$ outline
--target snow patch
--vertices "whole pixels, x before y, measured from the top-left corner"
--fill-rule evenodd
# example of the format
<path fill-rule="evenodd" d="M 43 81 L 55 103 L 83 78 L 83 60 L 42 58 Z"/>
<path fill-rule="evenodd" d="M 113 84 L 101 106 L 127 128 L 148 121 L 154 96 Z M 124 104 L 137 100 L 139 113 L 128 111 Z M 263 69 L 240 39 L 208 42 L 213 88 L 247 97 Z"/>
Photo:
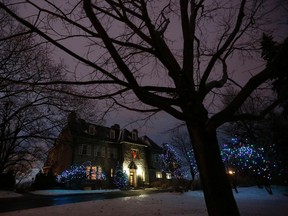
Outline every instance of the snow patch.
<path fill-rule="evenodd" d="M 2 216 L 56 216 L 68 216 L 95 215 L 103 215 L 107 216 L 111 215 L 116 216 L 120 215 L 135 216 L 161 215 L 170 216 L 183 215 L 206 216 L 207 212 L 204 199 L 203 192 L 199 191 L 191 191 L 183 193 L 168 193 L 170 192 L 152 194 L 103 200 L 99 200 L 77 203 L 31 209 L 4 213 L 0 214 Z M 261 189 L 256 187 L 238 188 L 239 193 L 234 193 L 235 198 L 239 208 L 241 215 L 248 216 L 287 216 L 288 208 L 288 195 L 287 197 L 288 187 L 280 187 L 272 186 L 273 195 L 271 195 L 263 188 Z M 64 194 L 108 192 L 110 190 L 88 191 L 58 190 L 45 190 L 41 191 L 36 191 L 33 193 L 46 195 L 57 194 Z M 0 193 L 0 197 L 4 194 Z"/>

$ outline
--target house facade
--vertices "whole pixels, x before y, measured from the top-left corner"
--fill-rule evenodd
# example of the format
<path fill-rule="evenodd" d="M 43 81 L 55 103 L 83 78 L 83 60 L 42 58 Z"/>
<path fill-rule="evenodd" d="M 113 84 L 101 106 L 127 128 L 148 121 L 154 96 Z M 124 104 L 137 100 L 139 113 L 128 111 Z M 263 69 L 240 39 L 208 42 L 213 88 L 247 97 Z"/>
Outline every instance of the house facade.
<path fill-rule="evenodd" d="M 87 168 L 87 177 L 91 183 L 92 181 L 99 180 L 104 173 L 106 180 L 112 184 L 113 178 L 117 165 L 121 165 L 128 176 L 129 180 L 129 185 L 133 187 L 148 186 L 153 182 L 163 178 L 166 176 L 161 170 L 161 164 L 159 160 L 159 156 L 162 152 L 162 148 L 146 136 L 139 137 L 137 129 L 130 131 L 126 129 L 122 129 L 116 124 L 110 127 L 106 127 L 89 123 L 82 119 L 78 119 L 75 113 L 71 113 L 68 118 L 68 124 L 62 131 L 49 152 L 46 164 L 43 169 L 45 173 L 51 172 L 53 175 L 57 175 L 70 168 L 71 165 L 79 165 L 84 164 Z"/>

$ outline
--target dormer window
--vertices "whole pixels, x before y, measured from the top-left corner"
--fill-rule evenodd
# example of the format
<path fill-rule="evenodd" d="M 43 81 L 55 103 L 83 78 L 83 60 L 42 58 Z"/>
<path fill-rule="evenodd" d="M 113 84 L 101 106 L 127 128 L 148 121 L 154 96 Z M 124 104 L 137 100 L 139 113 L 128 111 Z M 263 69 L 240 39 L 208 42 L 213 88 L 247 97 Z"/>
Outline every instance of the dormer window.
<path fill-rule="evenodd" d="M 94 125 L 89 125 L 89 129 L 88 133 L 91 135 L 95 135 L 96 133 L 96 129 Z"/>
<path fill-rule="evenodd" d="M 109 136 L 111 139 L 115 139 L 115 130 L 114 129 L 110 129 L 110 132 Z"/>
<path fill-rule="evenodd" d="M 131 134 L 133 140 L 137 140 L 138 138 L 138 131 L 137 130 L 133 130 L 132 132 L 132 136 Z"/>
<path fill-rule="evenodd" d="M 137 140 L 136 132 L 135 134 L 133 131 L 132 136 L 133 141 L 134 140 Z"/>

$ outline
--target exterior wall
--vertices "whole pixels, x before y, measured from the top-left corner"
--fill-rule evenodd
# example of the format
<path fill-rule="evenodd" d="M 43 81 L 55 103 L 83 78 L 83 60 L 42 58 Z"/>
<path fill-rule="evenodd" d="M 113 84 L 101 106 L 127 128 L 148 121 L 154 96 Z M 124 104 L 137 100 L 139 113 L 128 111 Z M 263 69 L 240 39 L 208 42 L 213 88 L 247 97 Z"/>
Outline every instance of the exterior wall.
<path fill-rule="evenodd" d="M 76 141 L 77 144 L 75 145 L 74 152 L 75 158 L 73 162 L 75 164 L 82 164 L 86 162 L 90 163 L 92 167 L 93 166 L 101 167 L 101 168 L 104 172 L 107 178 L 109 179 L 111 178 L 111 174 L 115 171 L 117 163 L 118 162 L 120 161 L 120 152 L 119 145 L 116 143 L 110 143 L 103 141 L 95 139 L 90 139 L 80 138 L 82 139 Z M 90 146 L 88 147 L 88 151 L 86 155 L 81 153 L 82 148 L 80 147 L 84 145 Z M 113 155 L 111 155 L 112 153 L 113 151 Z"/>
<path fill-rule="evenodd" d="M 147 163 L 146 158 L 145 146 L 136 145 L 125 143 L 122 144 L 123 152 L 123 171 L 124 169 L 127 174 L 129 179 L 129 182 L 130 186 L 137 187 L 142 186 L 145 184 L 149 184 L 149 176 Z M 131 167 L 131 166 L 133 162 L 137 166 L 135 167 Z"/>
<path fill-rule="evenodd" d="M 148 172 L 149 172 L 150 182 L 151 183 L 163 178 L 163 174 L 161 178 L 157 174 L 157 173 L 161 173 L 162 175 L 162 170 L 160 161 L 158 155 L 160 154 L 155 152 L 150 152 L 149 163 L 150 164 Z"/>
<path fill-rule="evenodd" d="M 46 173 L 50 172 L 54 175 L 56 175 L 60 174 L 63 170 L 67 169 L 71 166 L 73 158 L 73 147 L 72 138 L 71 134 L 69 130 L 64 130 L 54 144 L 54 145 L 48 154 L 48 158 L 46 164 L 43 168 L 43 171 Z"/>
<path fill-rule="evenodd" d="M 155 157 L 153 155 L 158 153 L 152 151 L 153 147 L 150 143 L 150 139 L 145 140 L 139 139 L 137 129 L 130 132 L 128 130 L 124 129 L 120 131 L 119 125 L 115 125 L 110 128 L 89 124 L 82 120 L 75 119 L 73 115 L 68 122 L 68 124 L 62 131 L 53 148 L 49 151 L 48 159 L 44 167 L 46 173 L 49 171 L 56 175 L 60 174 L 64 170 L 69 169 L 71 165 L 76 164 L 80 165 L 84 164 L 86 165 L 90 180 L 95 179 L 96 171 L 101 170 L 105 175 L 108 181 L 112 182 L 112 175 L 113 175 L 118 163 L 122 164 L 124 170 L 128 175 L 131 186 L 136 187 L 148 185 L 156 178 L 155 172 L 158 168 L 159 163 L 154 161 Z"/>
<path fill-rule="evenodd" d="M 73 150 L 69 144 L 64 144 L 59 146 L 58 150 L 59 149 L 58 153 L 56 157 L 55 169 L 53 169 L 53 173 L 55 176 L 56 172 L 58 174 L 62 172 L 64 170 L 69 168 L 71 164 L 72 158 L 72 154 Z"/>

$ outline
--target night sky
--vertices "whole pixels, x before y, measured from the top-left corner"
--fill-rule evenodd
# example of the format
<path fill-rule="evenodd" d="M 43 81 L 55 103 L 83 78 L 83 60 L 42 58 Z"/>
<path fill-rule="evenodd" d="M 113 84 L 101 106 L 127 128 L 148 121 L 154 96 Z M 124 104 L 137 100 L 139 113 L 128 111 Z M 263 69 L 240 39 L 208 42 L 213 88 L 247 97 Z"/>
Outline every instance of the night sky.
<path fill-rule="evenodd" d="M 137 119 L 143 119 L 144 116 L 139 113 L 121 110 L 121 111 L 110 113 L 106 118 L 106 125 L 110 126 L 114 124 L 120 124 L 121 127 L 126 127 L 131 130 L 135 128 L 139 130 L 139 135 L 147 135 L 159 144 L 169 141 L 169 135 L 165 132 L 182 123 L 167 114 L 163 113 L 163 112 L 154 116 L 147 121 L 137 121 Z M 239 84 L 245 83 L 249 78 L 251 73 L 263 63 L 255 62 L 250 62 L 246 59 L 242 59 L 234 56 L 230 69 L 232 72 L 232 76 Z M 274 35 L 275 39 L 280 41 L 288 35 L 287 24 L 288 26 L 288 8 L 285 8 L 284 0 L 275 2 L 283 5 L 281 13 L 277 12 L 275 16 L 269 17 L 278 20 L 279 26 L 272 25 L 276 28 Z M 180 28 L 180 21 L 175 14 L 173 21 L 172 19 L 167 30 L 166 36 L 173 40 L 173 45 L 172 49 L 181 49 L 182 43 L 182 37 Z M 76 63 L 73 59 L 62 51 L 56 49 L 54 54 L 56 62 L 63 58 L 67 66 L 68 64 L 69 69 L 73 71 Z M 71 50 L 75 50 L 77 52 L 84 53 L 87 51 L 83 47 L 82 41 L 73 42 L 68 40 L 69 41 L 62 43 L 68 46 Z M 27 16 L 27 15 L 36 12 L 30 7 L 18 6 L 21 16 Z M 80 77 L 84 70 L 87 72 L 87 67 L 78 65 L 77 72 L 76 72 Z M 211 114 L 218 110 L 214 108 L 210 110 Z M 213 33 L 213 26 L 208 30 Z M 210 101 L 208 100 L 205 105 L 209 106 Z M 40 1 L 34 1 L 41 5 Z M 272 4 L 273 1 L 269 2 Z"/>

